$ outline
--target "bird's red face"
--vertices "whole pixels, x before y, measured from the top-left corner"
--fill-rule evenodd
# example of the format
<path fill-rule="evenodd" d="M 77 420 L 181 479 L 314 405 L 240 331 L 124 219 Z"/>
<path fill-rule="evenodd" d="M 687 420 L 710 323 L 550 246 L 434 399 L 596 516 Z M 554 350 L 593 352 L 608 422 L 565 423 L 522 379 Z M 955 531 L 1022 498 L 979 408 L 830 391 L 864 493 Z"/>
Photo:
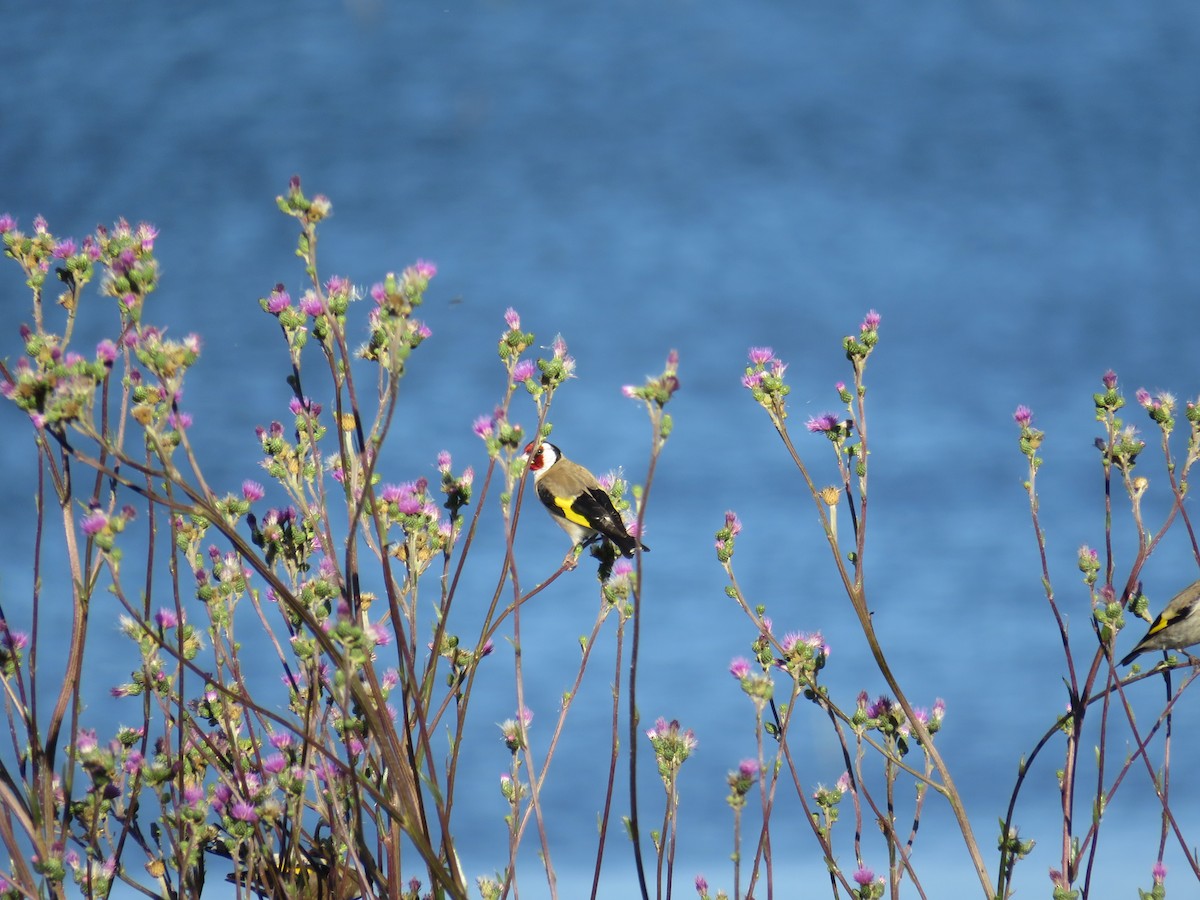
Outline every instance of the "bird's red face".
<path fill-rule="evenodd" d="M 535 472 L 541 469 L 545 465 L 543 445 L 531 441 L 524 449 L 524 454 L 529 459 L 527 468 L 531 472 Z"/>

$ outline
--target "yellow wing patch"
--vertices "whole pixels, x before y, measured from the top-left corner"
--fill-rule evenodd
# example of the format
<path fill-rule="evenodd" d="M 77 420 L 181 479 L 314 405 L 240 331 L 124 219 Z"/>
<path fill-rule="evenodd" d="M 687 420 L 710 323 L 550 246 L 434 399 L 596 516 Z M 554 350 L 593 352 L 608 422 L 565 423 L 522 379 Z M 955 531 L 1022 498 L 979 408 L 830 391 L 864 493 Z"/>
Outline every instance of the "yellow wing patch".
<path fill-rule="evenodd" d="M 588 520 L 573 509 L 571 505 L 571 500 L 565 498 L 555 497 L 554 500 L 555 505 L 562 511 L 562 515 L 568 520 L 574 523 L 587 528 L 592 528 L 591 524 Z"/>

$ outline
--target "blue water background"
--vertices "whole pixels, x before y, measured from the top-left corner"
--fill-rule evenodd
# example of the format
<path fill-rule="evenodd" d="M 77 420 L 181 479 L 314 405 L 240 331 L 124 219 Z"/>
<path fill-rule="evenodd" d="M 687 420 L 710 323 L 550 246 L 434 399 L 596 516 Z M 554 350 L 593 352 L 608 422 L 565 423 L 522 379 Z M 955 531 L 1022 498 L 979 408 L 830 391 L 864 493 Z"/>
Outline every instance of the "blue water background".
<path fill-rule="evenodd" d="M 643 413 L 620 393 L 679 350 L 682 385 L 648 513 L 641 713 L 695 727 L 701 745 L 685 769 L 679 877 L 730 886 L 725 773 L 753 751 L 751 707 L 725 669 L 754 633 L 727 598 L 710 542 L 728 507 L 746 524 L 735 561 L 751 601 L 766 603 L 779 631 L 821 629 L 833 649 L 825 679 L 839 700 L 884 690 L 837 582 L 808 498 L 766 418 L 739 383 L 747 346 L 770 345 L 789 365 L 791 422 L 818 484 L 835 480 L 827 442 L 802 431 L 807 416 L 838 408 L 832 384 L 850 377 L 839 344 L 871 307 L 882 312 L 881 344 L 869 363 L 872 451 L 868 596 L 893 667 L 918 703 L 945 697 L 949 714 L 938 740 L 963 790 L 982 846 L 990 849 L 1019 761 L 1065 705 L 1061 649 L 1043 593 L 1011 412 L 1026 402 L 1048 434 L 1039 484 L 1051 571 L 1079 654 L 1095 646 L 1074 561 L 1080 543 L 1102 546 L 1104 506 L 1090 396 L 1110 366 L 1124 385 L 1197 396 L 1200 188 L 1200 11 L 1193 3 L 719 4 L 620 1 L 602 4 L 459 3 L 10 5 L 0 37 L 8 84 L 0 96 L 0 210 L 78 237 L 118 216 L 157 224 L 163 280 L 146 317 L 205 340 L 185 397 L 210 483 L 227 490 L 256 475 L 254 425 L 286 417 L 285 348 L 256 302 L 277 282 L 302 290 L 292 225 L 273 206 L 292 173 L 335 203 L 320 243 L 323 269 L 366 285 L 422 256 L 440 266 L 422 313 L 435 336 L 415 353 L 384 478 L 432 477 L 438 449 L 482 470 L 485 456 L 469 425 L 503 390 L 494 347 L 510 305 L 544 346 L 562 332 L 579 368 L 554 405 L 555 440 L 588 467 L 645 478 L 649 430 Z M 612 625 L 574 710 L 545 799 L 562 897 L 585 895 L 607 737 Z M 501 643 L 466 746 L 460 845 L 469 878 L 501 868 L 505 857 L 498 775 L 508 764 L 493 724 L 512 715 L 511 650 Z M 583 569 L 543 593 L 524 613 L 524 662 L 537 737 L 544 740 L 599 600 Z M 23 415 L 1 405 L 0 598 L 14 620 L 30 592 L 32 452 Z M 1106 818 L 1100 870 L 1127 893 L 1149 883 L 1157 821 L 1144 770 L 1136 770 Z M 931 896 L 959 896 L 976 885 L 945 807 L 931 798 L 915 852 Z M 1055 856 L 1055 751 L 1034 766 L 1017 820 L 1040 845 L 1018 874 L 1025 891 L 1044 891 Z M 784 804 L 774 845 L 786 897 L 823 884 L 823 864 L 792 803 Z M 113 622 L 111 644 L 92 648 L 95 720 L 124 715 L 104 689 L 127 678 L 133 658 Z M 1186 537 L 1176 528 L 1145 572 L 1155 608 L 1196 574 Z M 518 542 L 525 580 L 550 572 L 566 548 L 563 534 L 531 507 Z M 826 727 L 805 709 L 806 787 L 833 782 L 843 769 Z M 15 359 L 27 303 L 16 266 L 0 268 L 1 355 Z M 464 596 L 467 611 L 484 607 L 496 569 L 498 518 L 491 513 Z M 603 897 L 629 897 L 630 859 L 621 839 L 611 842 Z M 1163 466 L 1147 450 L 1150 523 L 1165 513 Z M 1194 703 L 1180 712 L 1176 761 L 1197 747 Z M 533 839 L 526 839 L 523 896 L 543 897 Z M 1132 534 L 1117 496 L 1119 561 L 1128 564 Z M 100 310 L 84 318 L 81 348 L 105 334 Z M 1196 777 L 1176 765 L 1175 797 L 1195 796 Z M 646 810 L 658 803 L 651 762 L 644 756 Z M 1200 813 L 1175 804 L 1193 843 Z M 1134 689 L 1152 717 L 1157 687 Z M 848 831 L 838 844 L 843 865 L 853 868 Z M 515 406 L 514 416 L 532 426 L 532 406 Z"/>

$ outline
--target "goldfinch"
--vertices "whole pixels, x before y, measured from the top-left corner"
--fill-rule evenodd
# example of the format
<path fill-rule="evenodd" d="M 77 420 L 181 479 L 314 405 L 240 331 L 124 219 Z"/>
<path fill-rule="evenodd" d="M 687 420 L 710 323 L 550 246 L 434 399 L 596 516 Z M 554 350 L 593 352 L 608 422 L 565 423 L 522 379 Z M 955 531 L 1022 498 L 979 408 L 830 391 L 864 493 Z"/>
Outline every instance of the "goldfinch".
<path fill-rule="evenodd" d="M 529 471 L 533 474 L 537 495 L 559 525 L 567 532 L 575 545 L 583 545 L 599 538 L 612 542 L 623 556 L 632 557 L 639 546 L 644 552 L 650 549 L 629 534 L 620 514 L 615 508 L 610 497 L 590 471 L 564 457 L 558 447 L 548 442 L 527 444 L 524 451 Z"/>
<path fill-rule="evenodd" d="M 1200 642 L 1200 579 L 1185 588 L 1173 598 L 1151 624 L 1146 634 L 1120 662 L 1121 667 L 1127 665 L 1137 656 L 1146 651 L 1184 648 Z"/>

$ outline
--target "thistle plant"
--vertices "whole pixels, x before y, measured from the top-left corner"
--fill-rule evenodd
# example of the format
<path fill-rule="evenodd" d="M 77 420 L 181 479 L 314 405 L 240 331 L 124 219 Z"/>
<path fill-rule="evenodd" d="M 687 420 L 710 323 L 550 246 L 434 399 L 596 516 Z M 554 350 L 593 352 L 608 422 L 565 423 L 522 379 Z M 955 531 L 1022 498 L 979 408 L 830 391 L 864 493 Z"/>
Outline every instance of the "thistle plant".
<path fill-rule="evenodd" d="M 638 702 L 642 638 L 643 562 L 597 553 L 596 581 L 572 575 L 574 556 L 548 574 L 517 556 L 515 537 L 530 484 L 524 447 L 553 433 L 554 402 L 581 370 L 562 334 L 540 348 L 514 308 L 503 312 L 495 402 L 461 421 L 480 441 L 467 464 L 443 450 L 418 473 L 404 472 L 384 450 L 407 416 L 399 386 L 434 334 L 418 316 L 438 269 L 421 259 L 361 286 L 347 275 L 323 273 L 316 248 L 333 202 L 292 180 L 276 205 L 293 222 L 304 281 L 293 296 L 281 283 L 259 293 L 258 312 L 279 327 L 284 386 L 246 442 L 258 456 L 256 471 L 212 477 L 194 438 L 211 426 L 187 400 L 205 339 L 157 323 L 157 229 L 120 220 L 79 240 L 58 235 L 39 217 L 27 234 L 12 216 L 0 215 L 4 252 L 20 269 L 30 301 L 16 362 L 0 361 L 0 395 L 25 417 L 36 460 L 31 602 L 0 601 L 0 673 L 12 747 L 0 757 L 1 897 L 109 897 L 120 885 L 162 899 L 200 897 L 217 869 L 240 896 L 450 898 L 516 896 L 525 878 L 521 845 L 531 842 L 550 897 L 558 897 L 553 811 L 542 802 L 546 784 L 566 764 L 558 750 L 584 679 L 613 631 L 607 764 L 591 890 L 598 897 L 612 818 L 625 822 L 642 898 L 674 895 L 676 858 L 689 824 L 681 771 L 708 723 L 685 729 L 666 710 L 645 730 Z M 1200 403 L 1138 388 L 1133 395 L 1147 435 L 1127 421 L 1126 393 L 1111 370 L 1092 399 L 1105 504 L 1103 523 L 1071 559 L 1082 580 L 1072 599 L 1058 594 L 1037 482 L 1054 437 L 1024 404 L 1013 415 L 1045 599 L 1063 651 L 1063 706 L 1020 762 L 990 869 L 936 736 L 948 725 L 945 703 L 914 704 L 873 624 L 867 568 L 870 482 L 872 454 L 867 366 L 881 345 L 881 316 L 872 309 L 839 345 L 850 373 L 833 384 L 834 409 L 809 416 L 799 438 L 789 430 L 789 367 L 768 347 L 751 347 L 741 379 L 794 465 L 873 666 L 853 669 L 874 683 L 845 698 L 830 689 L 829 673 L 854 651 L 832 648 L 795 607 L 756 602 L 757 576 L 734 567 L 748 534 L 736 511 L 715 512 L 714 552 L 730 600 L 746 621 L 745 650 L 727 668 L 753 714 L 744 758 L 724 776 L 732 822 L 732 891 L 715 897 L 786 894 L 775 860 L 795 855 L 795 827 L 772 827 L 794 797 L 834 898 L 926 897 L 917 837 L 930 803 L 947 805 L 985 898 L 1007 898 L 1038 840 L 1056 847 L 1048 874 L 1054 898 L 1099 896 L 1100 825 L 1142 772 L 1162 810 L 1142 897 L 1164 898 L 1168 852 L 1200 880 L 1200 862 L 1172 804 L 1173 718 L 1198 672 L 1178 640 L 1152 665 L 1143 656 L 1124 674 L 1116 662 L 1127 624 L 1162 607 L 1143 578 L 1168 531 L 1182 528 L 1199 563 L 1200 549 L 1184 500 L 1200 447 Z M 510 679 L 516 714 L 498 723 L 499 815 L 507 850 L 488 875 L 469 877 L 460 855 L 457 823 L 479 812 L 459 762 L 471 721 L 488 719 L 475 690 L 479 676 Z M 593 590 L 596 613 L 556 709 L 531 713 L 528 669 L 539 647 L 523 642 L 523 609 L 566 577 Z M 622 388 L 651 426 L 645 475 L 639 484 L 616 471 L 598 479 L 634 537 L 646 533 L 655 476 L 674 425 L 668 405 L 680 388 L 680 355 L 671 350 L 661 373 Z M 126 725 L 100 722 L 91 710 L 97 621 L 118 624 L 129 675 L 108 690 Z M 1030 773 L 1049 749 L 1063 754 L 1053 774 L 1062 824 L 1051 838 L 1028 836 L 1017 819 Z M 664 789 L 661 825 L 643 833 L 638 768 L 652 758 Z M 814 721 L 834 737 L 837 765 L 815 771 L 798 737 Z M 93 290 L 105 298 L 108 329 L 95 346 L 79 347 L 79 320 Z M 469 565 L 487 567 L 486 601 L 473 608 L 458 601 Z M 1146 679 L 1166 688 L 1153 717 L 1135 715 Z M 481 559 L 476 537 L 497 522 L 503 551 Z M 497 645 L 512 649 L 512 673 L 501 673 Z M 60 567 L 69 605 L 49 586 Z M 700 875 L 696 895 L 714 896 Z M 1092 633 L 1070 633 L 1072 617 Z"/>

